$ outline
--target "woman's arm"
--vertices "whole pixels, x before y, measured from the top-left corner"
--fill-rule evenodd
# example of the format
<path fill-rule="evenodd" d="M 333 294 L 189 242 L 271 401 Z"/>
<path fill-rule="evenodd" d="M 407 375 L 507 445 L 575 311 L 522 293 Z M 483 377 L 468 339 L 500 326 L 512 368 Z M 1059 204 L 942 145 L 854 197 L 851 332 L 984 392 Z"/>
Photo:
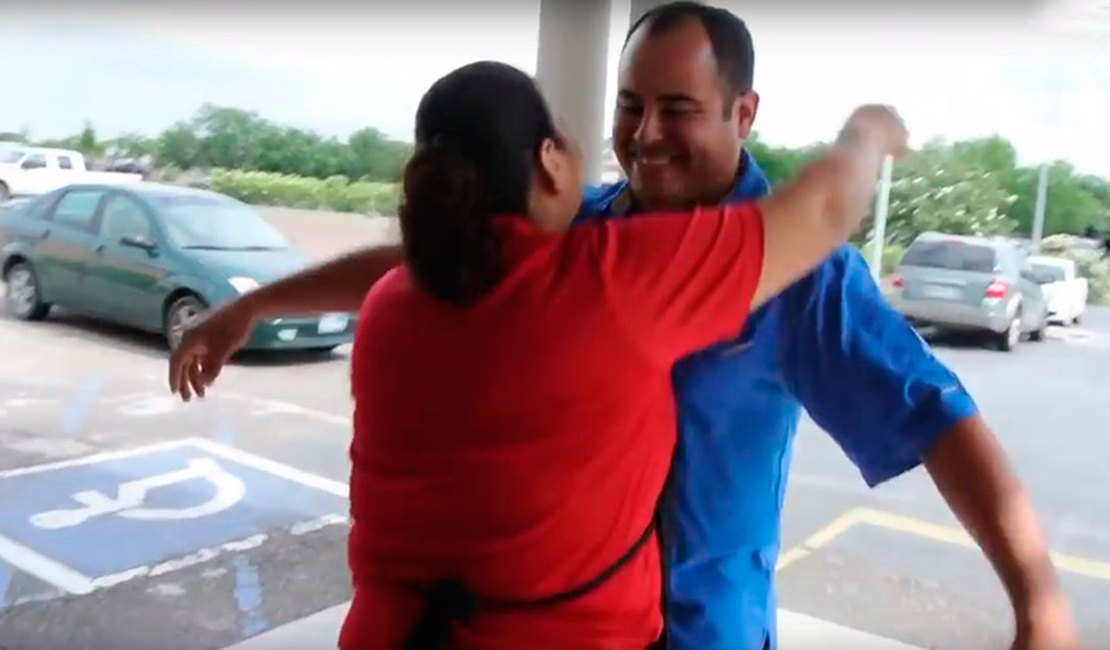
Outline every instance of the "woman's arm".
<path fill-rule="evenodd" d="M 228 359 L 246 343 L 255 324 L 262 319 L 279 316 L 340 311 L 357 312 L 366 294 L 376 281 L 394 267 L 402 263 L 402 247 L 395 245 L 364 249 L 335 259 L 266 285 L 212 312 L 199 324 L 186 332 L 181 343 L 171 356 L 169 367 L 169 382 L 171 390 L 188 402 L 195 393 L 202 398 L 207 387 L 214 382 Z"/>
<path fill-rule="evenodd" d="M 629 330 L 663 363 L 671 363 L 677 358 L 739 333 L 750 311 L 769 300 L 816 266 L 847 240 L 867 212 L 881 161 L 887 155 L 900 155 L 905 148 L 906 132 L 898 117 L 889 108 L 867 107 L 856 110 L 827 154 L 806 166 L 795 180 L 764 201 L 698 208 L 691 213 L 649 215 L 603 223 L 578 235 L 596 238 L 606 297 Z"/>
<path fill-rule="evenodd" d="M 887 155 L 901 157 L 907 148 L 907 133 L 900 119 L 892 109 L 878 106 L 866 106 L 856 110 L 844 127 L 836 141 L 823 156 L 805 166 L 797 176 L 761 202 L 764 224 L 764 251 L 762 271 L 753 300 L 753 308 L 763 304 L 800 278 L 847 240 L 868 212 L 882 160 Z"/>

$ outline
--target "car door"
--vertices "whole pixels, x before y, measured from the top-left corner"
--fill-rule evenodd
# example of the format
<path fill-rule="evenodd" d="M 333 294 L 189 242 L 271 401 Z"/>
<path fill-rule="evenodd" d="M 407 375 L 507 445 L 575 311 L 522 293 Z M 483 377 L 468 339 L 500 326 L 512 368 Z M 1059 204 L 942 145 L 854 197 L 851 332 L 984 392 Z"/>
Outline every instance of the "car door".
<path fill-rule="evenodd" d="M 87 293 L 110 310 L 114 320 L 146 329 L 157 329 L 161 326 L 163 297 L 159 284 L 165 273 L 155 227 L 145 205 L 127 193 L 113 190 L 105 197 L 98 221 L 98 239 L 86 271 L 84 283 Z"/>
<path fill-rule="evenodd" d="M 74 188 L 65 191 L 46 214 L 47 223 L 34 246 L 35 268 L 45 295 L 62 306 L 81 311 L 99 311 L 84 294 L 82 283 L 85 270 L 98 239 L 92 228 L 106 190 L 95 188 Z"/>
<path fill-rule="evenodd" d="M 24 158 L 20 165 L 21 177 L 20 183 L 12 190 L 17 194 L 36 195 L 48 192 L 54 189 L 52 182 L 54 175 L 53 171 L 48 168 L 48 161 L 45 155 L 41 153 L 32 153 Z"/>

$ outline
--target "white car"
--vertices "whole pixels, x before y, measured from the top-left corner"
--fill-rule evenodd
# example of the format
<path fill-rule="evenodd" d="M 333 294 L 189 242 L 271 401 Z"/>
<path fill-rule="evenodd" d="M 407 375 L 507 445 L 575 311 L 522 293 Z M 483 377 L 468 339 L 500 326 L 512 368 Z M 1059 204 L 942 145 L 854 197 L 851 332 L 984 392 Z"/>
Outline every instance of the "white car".
<path fill-rule="evenodd" d="M 38 196 L 72 184 L 124 184 L 141 182 L 144 178 L 141 174 L 89 171 L 86 166 L 85 158 L 79 151 L 21 146 L 0 146 L 0 202 L 19 196 Z"/>
<path fill-rule="evenodd" d="M 1064 324 L 1078 323 L 1085 310 L 1088 299 L 1089 286 L 1087 279 L 1079 275 L 1076 262 L 1068 258 L 1039 255 L 1028 258 L 1033 272 L 1045 296 L 1048 307 L 1049 321 Z"/>

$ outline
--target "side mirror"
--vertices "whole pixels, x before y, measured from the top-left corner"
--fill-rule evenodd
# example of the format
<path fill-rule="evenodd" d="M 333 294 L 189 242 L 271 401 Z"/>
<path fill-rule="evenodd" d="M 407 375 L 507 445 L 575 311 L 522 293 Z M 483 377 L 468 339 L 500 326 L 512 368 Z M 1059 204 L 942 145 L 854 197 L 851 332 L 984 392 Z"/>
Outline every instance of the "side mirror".
<path fill-rule="evenodd" d="M 128 235 L 123 237 L 119 240 L 121 245 L 131 247 L 142 249 L 150 253 L 154 253 L 157 247 L 156 244 L 144 236 L 138 235 Z"/>

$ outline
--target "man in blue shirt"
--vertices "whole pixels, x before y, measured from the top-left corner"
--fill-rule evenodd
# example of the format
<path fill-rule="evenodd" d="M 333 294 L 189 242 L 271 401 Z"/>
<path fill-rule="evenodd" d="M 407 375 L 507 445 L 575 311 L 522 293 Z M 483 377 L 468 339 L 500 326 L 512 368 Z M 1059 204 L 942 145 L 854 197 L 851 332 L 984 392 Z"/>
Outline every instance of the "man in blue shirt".
<path fill-rule="evenodd" d="M 835 440 L 872 486 L 924 463 L 942 495 L 990 558 L 1013 601 L 1019 648 L 1068 648 L 1075 637 L 1071 619 L 1029 502 L 994 437 L 956 376 L 935 358 L 917 334 L 886 304 L 860 254 L 846 246 L 789 290 L 753 314 L 740 338 L 693 355 L 674 368 L 681 429 L 670 482 L 661 506 L 669 648 L 757 650 L 776 647 L 774 571 L 779 551 L 780 519 L 793 441 L 802 406 Z M 587 190 L 580 219 L 623 218 L 646 210 L 663 210 L 764 196 L 770 188 L 756 162 L 743 148 L 759 105 L 752 87 L 753 47 L 744 23 L 727 11 L 691 2 L 676 2 L 654 9 L 631 28 L 621 59 L 614 146 L 629 181 Z M 185 396 L 211 383 L 232 351 L 241 346 L 255 319 L 284 314 L 357 309 L 369 285 L 398 261 L 398 250 L 385 247 L 356 253 L 263 288 L 218 311 L 189 334 L 171 361 L 171 385 Z"/>

